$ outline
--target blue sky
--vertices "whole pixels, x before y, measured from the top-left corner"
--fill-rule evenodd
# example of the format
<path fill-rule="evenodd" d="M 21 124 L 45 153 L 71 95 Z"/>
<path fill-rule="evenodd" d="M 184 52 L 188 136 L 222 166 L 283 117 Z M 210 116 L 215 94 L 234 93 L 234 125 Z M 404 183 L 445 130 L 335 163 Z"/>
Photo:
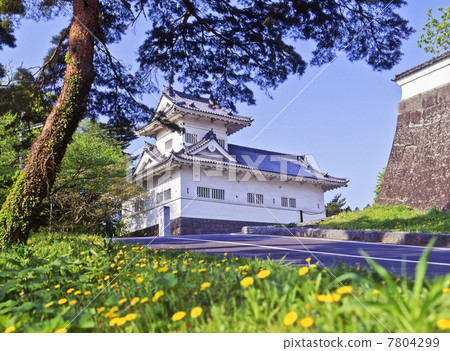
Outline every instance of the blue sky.
<path fill-rule="evenodd" d="M 309 67 L 305 75 L 300 79 L 292 77 L 271 94 L 273 100 L 255 88 L 256 106 L 238 105 L 239 113 L 255 118 L 252 126 L 232 135 L 229 141 L 236 144 L 301 155 L 306 154 L 314 155 L 322 171 L 338 177 L 347 177 L 350 181 L 348 187 L 325 193 L 327 202 L 337 193 L 342 193 L 352 209 L 373 203 L 373 192 L 378 172 L 387 164 L 397 122 L 397 105 L 401 98 L 401 88 L 391 80 L 396 75 L 433 57 L 417 47 L 417 40 L 426 21 L 428 8 L 447 7 L 449 2 L 438 0 L 428 1 L 412 0 L 399 12 L 417 30 L 402 47 L 403 60 L 390 71 L 376 72 L 363 62 L 350 63 L 343 54 L 312 81 L 324 67 Z M 39 66 L 48 49 L 50 38 L 68 23 L 69 18 L 60 18 L 55 21 L 37 23 L 25 20 L 16 32 L 17 48 L 0 51 L 0 61 L 4 63 L 11 62 L 13 67 L 23 66 L 28 67 Z M 141 24 L 120 43 L 110 48 L 115 56 L 130 67 L 135 67 L 136 52 L 142 40 L 145 23 Z M 304 91 L 278 118 L 253 141 L 260 131 L 305 87 Z M 311 46 L 302 44 L 302 54 L 306 59 L 310 58 Z M 136 151 L 143 143 L 143 139 L 133 142 L 128 151 Z M 157 102 L 152 96 L 145 96 L 145 102 L 150 106 L 155 106 Z M 160 80 L 160 89 L 165 82 Z M 174 86 L 182 91 L 181 86 Z"/>

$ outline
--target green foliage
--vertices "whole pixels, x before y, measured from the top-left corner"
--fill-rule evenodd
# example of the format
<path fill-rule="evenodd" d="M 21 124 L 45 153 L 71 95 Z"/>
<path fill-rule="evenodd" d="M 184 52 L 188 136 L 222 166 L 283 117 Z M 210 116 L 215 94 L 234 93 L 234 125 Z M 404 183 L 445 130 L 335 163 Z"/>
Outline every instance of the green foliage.
<path fill-rule="evenodd" d="M 423 256 L 416 270 L 415 280 L 394 277 L 368 258 L 374 271 L 369 271 L 361 265 L 354 267 L 339 265 L 329 271 L 311 263 L 304 263 L 306 274 L 299 276 L 299 267 L 271 261 L 228 256 L 212 256 L 199 253 L 174 250 L 150 250 L 139 244 L 125 244 L 118 241 L 104 240 L 97 236 L 85 235 L 40 234 L 31 237 L 27 246 L 17 246 L 0 253 L 0 332 L 14 326 L 16 332 L 52 332 L 67 327 L 69 332 L 337 332 L 386 332 L 383 323 L 392 332 L 438 332 L 438 320 L 450 317 L 450 300 L 448 296 L 450 275 L 431 279 L 425 276 L 427 253 Z M 292 311 L 298 313 L 298 319 L 289 327 L 282 322 L 287 313 Z M 305 317 L 312 317 L 314 324 L 305 328 L 299 321 Z M 201 315 L 194 319 L 189 314 L 194 307 L 202 308 Z M 179 321 L 172 321 L 172 316 L 181 310 L 187 315 Z M 245 277 L 253 278 L 253 284 L 244 287 L 241 283 Z M 260 279 L 259 273 L 266 270 L 271 274 Z M 342 289 L 335 276 L 347 287 Z M 158 299 L 154 297 L 157 291 L 163 292 Z M 380 324 L 370 312 L 375 314 Z"/>
<path fill-rule="evenodd" d="M 344 207 L 346 204 L 346 200 L 345 198 L 341 198 L 343 194 L 338 194 L 333 197 L 333 198 L 325 207 L 328 216 L 333 216 L 340 213 L 344 211 Z"/>
<path fill-rule="evenodd" d="M 55 183 L 50 199 L 51 206 L 47 212 L 51 228 L 61 231 L 77 231 L 82 230 L 93 231 L 109 235 L 113 234 L 120 224 L 120 213 L 122 202 L 139 195 L 139 190 L 125 180 L 128 157 L 122 152 L 120 144 L 97 124 L 93 122 L 83 121 L 68 147 Z"/>
<path fill-rule="evenodd" d="M 333 229 L 365 230 L 418 232 L 427 233 L 450 233 L 450 212 L 442 211 L 431 209 L 426 213 L 414 210 L 407 206 L 377 206 L 367 207 L 362 211 L 354 212 L 344 212 L 331 219 L 326 220 L 321 222 L 319 227 Z"/>
<path fill-rule="evenodd" d="M 379 172 L 377 176 L 377 182 L 376 186 L 374 190 L 375 195 L 374 199 L 374 203 L 376 203 L 381 187 L 384 177 L 387 165 L 384 167 L 383 167 L 382 171 Z"/>
<path fill-rule="evenodd" d="M 418 42 L 419 49 L 423 47 L 425 51 L 431 53 L 436 54 L 443 53 L 449 51 L 450 47 L 450 7 L 444 8 L 440 6 L 437 10 L 441 15 L 439 19 L 434 17 L 431 8 L 428 12 L 428 21 L 422 29 L 424 33 L 420 35 Z"/>

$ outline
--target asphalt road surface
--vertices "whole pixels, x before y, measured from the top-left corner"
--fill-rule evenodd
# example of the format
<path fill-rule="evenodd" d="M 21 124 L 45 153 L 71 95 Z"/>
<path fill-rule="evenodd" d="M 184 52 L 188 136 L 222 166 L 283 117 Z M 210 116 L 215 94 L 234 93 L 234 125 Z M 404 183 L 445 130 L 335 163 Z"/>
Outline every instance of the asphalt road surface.
<path fill-rule="evenodd" d="M 311 257 L 311 262 L 318 262 L 323 266 L 330 266 L 340 262 L 355 266 L 356 264 L 367 265 L 362 251 L 366 253 L 377 262 L 392 272 L 400 274 L 414 275 L 415 267 L 425 247 L 405 245 L 396 245 L 335 240 L 261 235 L 221 234 L 212 234 L 210 235 L 198 235 L 162 237 L 149 237 L 117 239 L 128 242 L 138 242 L 151 248 L 167 248 L 201 251 L 210 254 L 222 254 L 226 252 L 233 256 L 247 256 L 272 259 L 295 263 L 304 264 L 306 258 Z M 450 248 L 433 248 L 428 263 L 427 275 L 441 275 L 450 273 Z"/>

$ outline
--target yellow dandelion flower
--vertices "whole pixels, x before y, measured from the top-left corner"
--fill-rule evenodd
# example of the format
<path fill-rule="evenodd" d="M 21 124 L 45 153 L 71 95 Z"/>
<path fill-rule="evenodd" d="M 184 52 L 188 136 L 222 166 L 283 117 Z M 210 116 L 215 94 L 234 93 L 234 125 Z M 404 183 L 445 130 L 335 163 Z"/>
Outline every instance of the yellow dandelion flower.
<path fill-rule="evenodd" d="M 74 291 L 74 288 L 71 288 L 67 290 L 67 293 L 70 294 Z"/>
<path fill-rule="evenodd" d="M 120 318 L 116 317 L 112 319 L 111 319 L 109 323 L 110 326 L 113 326 L 117 324 L 119 320 L 119 319 Z"/>
<path fill-rule="evenodd" d="M 58 284 L 54 286 L 55 289 L 59 289 L 60 288 L 60 284 Z"/>
<path fill-rule="evenodd" d="M 317 295 L 317 297 L 316 297 L 319 302 L 332 303 L 334 300 L 332 295 L 325 295 L 321 294 L 323 295 Z M 336 294 L 337 295 L 340 299 L 340 295 Z"/>
<path fill-rule="evenodd" d="M 226 267 L 225 271 L 228 272 L 230 269 L 230 267 Z"/>
<path fill-rule="evenodd" d="M 124 304 L 127 300 L 127 298 L 123 298 L 121 299 L 120 299 L 118 303 L 120 304 L 118 305 L 120 305 Z"/>
<path fill-rule="evenodd" d="M 203 309 L 200 307 L 195 307 L 191 310 L 190 314 L 191 318 L 195 318 L 194 319 L 198 317 L 202 314 Z"/>
<path fill-rule="evenodd" d="M 105 309 L 105 307 L 101 307 L 97 309 L 97 314 L 101 314 Z"/>
<path fill-rule="evenodd" d="M 84 292 L 84 295 L 86 296 L 91 294 L 91 291 L 88 291 Z"/>
<path fill-rule="evenodd" d="M 105 287 L 102 285 L 100 285 L 96 288 L 99 290 L 103 289 Z"/>
<path fill-rule="evenodd" d="M 264 279 L 270 275 L 272 273 L 268 270 L 264 270 L 260 272 L 259 272 L 257 276 L 258 276 L 259 279 Z"/>
<path fill-rule="evenodd" d="M 9 326 L 11 327 L 7 327 L 4 332 L 5 333 L 11 333 L 15 331 L 16 327 L 14 326 Z"/>
<path fill-rule="evenodd" d="M 72 305 L 74 305 L 78 302 L 76 300 L 72 300 L 69 304 Z"/>
<path fill-rule="evenodd" d="M 104 277 L 104 281 L 106 281 L 110 279 L 110 276 L 108 275 Z"/>
<path fill-rule="evenodd" d="M 186 314 L 184 311 L 180 311 L 176 313 L 172 316 L 172 321 L 178 321 L 184 318 Z"/>
<path fill-rule="evenodd" d="M 120 317 L 122 318 L 118 318 L 118 321 L 116 323 L 117 326 L 120 326 L 126 323 L 127 319 L 124 317 Z"/>
<path fill-rule="evenodd" d="M 154 295 L 154 297 L 152 299 L 153 302 L 157 302 L 161 296 L 162 297 L 164 295 L 163 291 L 157 291 Z"/>
<path fill-rule="evenodd" d="M 379 294 L 379 290 L 377 289 L 373 289 L 372 293 L 375 295 Z"/>
<path fill-rule="evenodd" d="M 221 265 L 222 264 L 218 263 L 217 262 L 216 267 L 220 267 Z"/>
<path fill-rule="evenodd" d="M 59 328 L 61 329 L 57 329 L 54 333 L 67 333 L 67 329 L 65 328 Z"/>
<path fill-rule="evenodd" d="M 243 286 L 245 288 L 249 287 L 249 286 L 253 285 L 254 281 L 253 277 L 245 277 L 247 278 L 243 278 L 240 283 L 242 287 Z"/>
<path fill-rule="evenodd" d="M 301 277 L 302 276 L 308 273 L 309 272 L 309 268 L 305 266 L 301 268 L 300 269 L 298 273 Z"/>
<path fill-rule="evenodd" d="M 308 310 L 308 312 L 311 308 L 311 306 L 309 303 L 305 305 L 306 310 Z"/>
<path fill-rule="evenodd" d="M 140 277 L 136 279 L 136 282 L 139 284 L 143 282 L 145 280 L 141 277 Z"/>
<path fill-rule="evenodd" d="M 145 297 L 141 299 L 140 302 L 142 304 L 148 301 L 148 297 Z"/>
<path fill-rule="evenodd" d="M 137 297 L 133 298 L 130 302 L 130 305 L 133 306 L 137 303 L 138 303 L 140 299 L 139 297 Z"/>
<path fill-rule="evenodd" d="M 131 321 L 135 319 L 138 316 L 134 313 L 130 313 L 131 314 L 127 314 L 125 317 L 125 318 L 127 321 Z"/>
<path fill-rule="evenodd" d="M 297 320 L 298 316 L 296 312 L 291 311 L 286 314 L 283 320 L 284 325 L 288 326 L 291 325 Z"/>
<path fill-rule="evenodd" d="M 331 297 L 334 302 L 336 302 L 340 301 L 341 297 L 342 296 L 333 292 L 332 294 L 331 292 Z"/>
<path fill-rule="evenodd" d="M 450 293 L 450 288 L 443 288 L 442 292 L 443 291 L 445 293 Z"/>
<path fill-rule="evenodd" d="M 59 300 L 58 303 L 59 304 L 61 305 L 66 303 L 69 301 L 65 298 L 63 298 Z"/>
<path fill-rule="evenodd" d="M 48 303 L 44 306 L 47 308 L 53 305 L 53 304 L 52 300 L 51 302 Z"/>
<path fill-rule="evenodd" d="M 314 321 L 312 317 L 308 316 L 306 317 L 305 317 L 300 320 L 300 324 L 303 328 L 307 328 L 311 327 L 314 323 Z"/>
<path fill-rule="evenodd" d="M 19 294 L 19 296 L 23 296 L 24 295 L 24 291 L 22 290 Z"/>
<path fill-rule="evenodd" d="M 178 272 L 179 271 L 176 270 L 172 271 L 172 274 L 177 274 Z"/>
<path fill-rule="evenodd" d="M 200 290 L 202 291 L 206 289 L 211 286 L 211 283 L 207 282 L 205 282 L 201 284 L 201 286 Z"/>
<path fill-rule="evenodd" d="M 353 292 L 353 287 L 351 286 L 341 286 L 343 287 L 339 287 L 336 291 L 337 293 L 342 295 L 349 294 Z"/>
<path fill-rule="evenodd" d="M 450 329 L 450 319 L 441 319 L 437 321 L 437 325 L 439 329 L 444 330 Z"/>
<path fill-rule="evenodd" d="M 204 272 L 207 270 L 204 268 L 200 269 L 199 268 L 198 272 L 201 272 L 199 273 Z"/>
<path fill-rule="evenodd" d="M 318 266 L 315 264 L 311 264 L 310 266 L 311 270 L 312 268 L 316 268 Z"/>
<path fill-rule="evenodd" d="M 311 258 L 310 257 L 305 260 L 308 264 L 309 263 L 311 262 Z"/>
<path fill-rule="evenodd" d="M 114 313 L 118 311 L 118 307 L 116 306 L 115 306 L 111 308 L 109 312 L 112 313 Z"/>
<path fill-rule="evenodd" d="M 81 291 L 77 290 L 79 291 L 75 291 L 74 294 L 75 295 L 80 295 L 81 293 Z"/>
<path fill-rule="evenodd" d="M 200 260 L 198 263 L 200 264 L 206 262 L 204 260 Z"/>
<path fill-rule="evenodd" d="M 115 263 L 111 263 L 110 266 L 112 268 L 116 267 L 115 266 Z"/>

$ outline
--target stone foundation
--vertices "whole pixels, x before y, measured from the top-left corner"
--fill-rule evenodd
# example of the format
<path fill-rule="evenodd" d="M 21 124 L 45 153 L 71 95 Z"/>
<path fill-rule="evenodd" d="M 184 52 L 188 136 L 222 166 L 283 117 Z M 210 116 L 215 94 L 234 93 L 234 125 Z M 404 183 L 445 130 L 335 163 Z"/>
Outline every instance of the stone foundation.
<path fill-rule="evenodd" d="M 181 235 L 204 234 L 236 233 L 240 233 L 244 226 L 262 226 L 273 225 L 273 222 L 262 222 L 240 221 L 209 219 L 180 217 L 170 221 L 171 231 L 171 235 Z M 159 231 L 158 229 L 158 225 L 154 225 L 154 226 L 130 233 L 130 236 L 134 237 L 149 236 L 157 236 Z"/>
<path fill-rule="evenodd" d="M 376 204 L 389 205 L 398 205 L 403 204 L 419 210 L 426 210 L 431 207 L 435 207 L 440 210 L 450 210 L 450 83 L 404 100 L 400 104 L 396 132 L 388 164 Z"/>

